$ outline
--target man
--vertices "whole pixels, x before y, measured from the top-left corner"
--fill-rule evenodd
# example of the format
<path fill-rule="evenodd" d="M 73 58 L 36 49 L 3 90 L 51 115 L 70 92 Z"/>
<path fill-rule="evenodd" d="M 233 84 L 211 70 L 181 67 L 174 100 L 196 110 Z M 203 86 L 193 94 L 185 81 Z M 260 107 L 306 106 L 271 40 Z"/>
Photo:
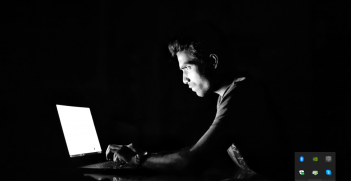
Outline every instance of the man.
<path fill-rule="evenodd" d="M 191 147 L 170 153 L 154 154 L 149 154 L 141 149 L 131 145 L 109 145 L 106 151 L 106 155 L 107 159 L 142 167 L 163 172 L 191 172 L 202 171 L 208 167 L 219 155 L 224 153 L 229 154 L 228 160 L 231 158 L 240 169 L 235 178 L 250 178 L 256 175 L 261 175 L 273 177 L 287 171 L 283 164 L 289 160 L 289 149 L 288 140 L 281 128 L 276 126 L 281 123 L 275 121 L 266 103 L 269 99 L 261 85 L 252 78 L 238 69 L 238 65 L 235 60 L 235 55 L 230 50 L 230 46 L 224 40 L 219 32 L 210 23 L 200 23 L 200 25 L 194 25 L 198 30 L 192 31 L 187 28 L 183 36 L 172 41 L 169 45 L 169 50 L 172 55 L 177 58 L 180 70 L 183 72 L 183 83 L 185 84 L 200 97 L 204 97 L 213 92 L 219 95 L 217 106 L 217 111 L 215 119 L 210 127 L 197 143 Z"/>

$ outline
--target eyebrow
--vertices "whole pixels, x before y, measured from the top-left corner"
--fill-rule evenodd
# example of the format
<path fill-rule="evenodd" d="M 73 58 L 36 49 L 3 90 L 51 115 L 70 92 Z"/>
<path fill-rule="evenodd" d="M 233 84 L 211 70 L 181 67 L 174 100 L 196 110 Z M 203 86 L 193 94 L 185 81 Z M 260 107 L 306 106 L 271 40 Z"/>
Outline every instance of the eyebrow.
<path fill-rule="evenodd" d="M 188 61 L 188 62 L 183 64 L 180 68 L 180 70 L 184 69 L 187 65 L 193 65 L 196 63 L 193 61 Z"/>
<path fill-rule="evenodd" d="M 187 65 L 190 65 L 186 63 L 187 64 L 183 64 L 180 68 L 180 70 L 184 69 Z"/>

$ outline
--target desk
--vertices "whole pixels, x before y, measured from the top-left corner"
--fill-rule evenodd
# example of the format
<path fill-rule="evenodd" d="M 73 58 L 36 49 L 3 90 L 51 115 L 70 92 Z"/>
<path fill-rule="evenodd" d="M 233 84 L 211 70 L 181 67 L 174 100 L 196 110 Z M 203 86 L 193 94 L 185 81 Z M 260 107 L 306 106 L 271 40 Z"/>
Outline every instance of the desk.
<path fill-rule="evenodd" d="M 46 180 L 54 181 L 52 180 L 65 181 L 130 181 L 194 181 L 233 181 L 236 179 L 231 179 L 239 172 L 233 167 L 226 167 L 209 169 L 203 173 L 199 175 L 190 175 L 160 174 L 154 173 L 146 175 L 144 174 L 133 175 L 119 174 L 115 174 L 110 172 L 105 174 L 99 173 L 93 173 L 83 172 L 76 169 L 63 167 L 59 168 L 53 168 L 52 166 L 44 167 L 37 167 L 20 167 L 3 172 L 2 176 L 3 180 L 43 180 L 48 181 Z M 254 180 L 268 181 L 268 179 L 258 179 L 258 178 Z M 289 180 L 285 178 L 284 181 Z"/>
<path fill-rule="evenodd" d="M 87 178 L 87 181 L 89 180 L 94 181 L 92 180 L 98 181 L 96 180 L 105 181 L 197 181 L 204 180 L 200 177 L 191 176 L 169 175 L 165 175 L 159 174 L 161 175 L 147 176 L 125 176 L 113 175 L 93 174 L 84 174 L 84 177 Z"/>
<path fill-rule="evenodd" d="M 111 175 L 91 174 L 84 174 L 84 180 L 89 181 L 235 181 L 238 179 L 224 178 L 220 178 L 201 176 L 192 176 L 182 175 L 184 176 L 178 175 L 165 175 L 145 176 L 125 176 Z M 254 178 L 251 180 L 270 181 L 269 179 L 264 179 Z M 284 180 L 283 178 L 282 181 Z"/>
<path fill-rule="evenodd" d="M 233 176 L 237 175 L 235 174 L 237 173 L 230 174 L 232 175 L 227 175 L 219 173 L 207 173 L 196 176 L 192 175 L 186 175 L 164 174 L 159 174 L 144 176 L 140 175 L 130 176 L 117 175 L 109 174 L 97 174 L 87 173 L 82 175 L 85 181 L 234 181 L 238 179 L 233 179 Z M 252 178 L 252 180 L 269 181 L 269 179 L 260 178 L 260 176 Z M 281 179 L 284 180 L 286 179 Z"/>
<path fill-rule="evenodd" d="M 197 176 L 191 175 L 152 174 L 150 175 L 125 175 L 93 173 L 83 173 L 76 170 L 69 169 L 65 169 L 35 168 L 36 169 L 24 170 L 21 169 L 16 171 L 6 172 L 4 173 L 2 178 L 7 178 L 4 180 L 34 180 L 36 181 L 40 180 L 61 181 L 234 181 L 237 179 L 232 179 L 235 173 L 231 174 L 223 174 L 223 172 L 208 172 Z M 258 178 L 254 180 L 269 181 L 268 179 L 260 179 Z M 285 181 L 288 179 L 281 179 Z"/>

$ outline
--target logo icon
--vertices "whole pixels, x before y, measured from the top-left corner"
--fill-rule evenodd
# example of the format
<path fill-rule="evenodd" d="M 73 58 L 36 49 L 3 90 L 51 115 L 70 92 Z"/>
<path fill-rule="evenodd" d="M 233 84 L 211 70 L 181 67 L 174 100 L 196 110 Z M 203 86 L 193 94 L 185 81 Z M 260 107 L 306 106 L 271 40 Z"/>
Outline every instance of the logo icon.
<path fill-rule="evenodd" d="M 299 171 L 300 175 L 304 175 L 304 170 L 301 170 Z"/>
<path fill-rule="evenodd" d="M 313 171 L 312 174 L 314 175 L 318 175 L 318 171 Z"/>
<path fill-rule="evenodd" d="M 331 175 L 331 171 L 330 170 L 326 170 L 326 174 L 329 175 Z"/>
<path fill-rule="evenodd" d="M 326 162 L 331 162 L 332 161 L 332 157 L 330 156 L 326 156 Z"/>
<path fill-rule="evenodd" d="M 304 161 L 304 157 L 302 156 L 300 156 L 300 162 L 303 162 Z"/>
<path fill-rule="evenodd" d="M 318 157 L 313 157 L 313 161 L 318 161 Z"/>

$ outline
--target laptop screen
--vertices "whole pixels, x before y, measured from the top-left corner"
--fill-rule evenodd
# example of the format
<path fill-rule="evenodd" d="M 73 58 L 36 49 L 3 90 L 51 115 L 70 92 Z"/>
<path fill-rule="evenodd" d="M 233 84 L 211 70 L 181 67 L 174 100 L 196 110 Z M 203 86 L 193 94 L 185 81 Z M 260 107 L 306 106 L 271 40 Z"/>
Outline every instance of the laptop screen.
<path fill-rule="evenodd" d="M 85 107 L 76 107 L 72 106 L 56 105 L 58 112 L 59 117 L 68 149 L 71 158 L 72 157 L 83 156 L 87 154 L 94 153 L 101 153 L 101 148 L 96 131 L 90 110 L 89 108 Z"/>

